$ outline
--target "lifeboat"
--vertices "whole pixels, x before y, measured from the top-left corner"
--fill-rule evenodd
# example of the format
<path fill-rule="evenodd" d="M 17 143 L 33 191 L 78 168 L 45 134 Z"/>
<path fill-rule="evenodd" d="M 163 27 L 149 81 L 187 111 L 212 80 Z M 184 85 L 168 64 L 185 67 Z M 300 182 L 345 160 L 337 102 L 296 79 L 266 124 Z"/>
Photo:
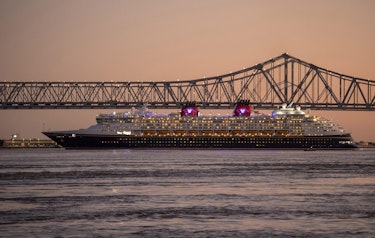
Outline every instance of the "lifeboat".
<path fill-rule="evenodd" d="M 228 131 L 224 130 L 219 130 L 214 132 L 216 133 L 215 134 L 219 136 L 224 136 L 228 135 Z"/>
<path fill-rule="evenodd" d="M 185 136 L 186 135 L 186 131 L 182 130 L 174 130 L 173 133 L 174 135 L 179 136 Z"/>
<path fill-rule="evenodd" d="M 203 136 L 211 136 L 212 134 L 212 130 L 202 130 L 201 133 Z"/>
<path fill-rule="evenodd" d="M 248 130 L 246 134 L 247 135 L 251 136 L 255 136 L 259 134 L 260 133 L 256 130 Z"/>
<path fill-rule="evenodd" d="M 144 132 L 143 130 L 143 135 L 148 136 L 153 136 L 157 135 L 157 131 L 153 130 L 145 130 Z"/>
<path fill-rule="evenodd" d="M 275 131 L 271 130 L 265 130 L 261 131 L 262 135 L 269 136 L 273 136 L 275 133 Z"/>
<path fill-rule="evenodd" d="M 245 135 L 245 131 L 239 130 L 233 130 L 232 133 L 232 135 L 236 136 L 240 136 Z"/>
<path fill-rule="evenodd" d="M 198 131 L 196 130 L 190 130 L 189 129 L 188 134 L 194 136 L 198 135 Z"/>
<path fill-rule="evenodd" d="M 170 131 L 168 130 L 161 130 L 160 129 L 159 134 L 165 136 L 166 135 L 170 135 Z"/>
<path fill-rule="evenodd" d="M 276 130 L 276 135 L 279 135 L 284 136 L 289 135 L 289 130 Z"/>
<path fill-rule="evenodd" d="M 251 114 L 251 110 L 250 101 L 248 100 L 241 100 L 237 102 L 236 107 L 233 112 L 233 116 L 236 117 L 249 117 Z"/>

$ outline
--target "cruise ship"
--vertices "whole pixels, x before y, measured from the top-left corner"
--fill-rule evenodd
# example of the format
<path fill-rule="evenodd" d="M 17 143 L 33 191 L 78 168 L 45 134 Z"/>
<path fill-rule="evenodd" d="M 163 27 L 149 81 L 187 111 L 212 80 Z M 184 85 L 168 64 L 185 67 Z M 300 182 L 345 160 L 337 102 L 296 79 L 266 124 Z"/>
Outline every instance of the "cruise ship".
<path fill-rule="evenodd" d="M 294 107 L 284 104 L 278 107 L 269 115 L 255 113 L 248 100 L 242 100 L 237 102 L 231 115 L 203 116 L 199 111 L 198 105 L 193 102 L 188 102 L 183 105 L 179 113 L 157 114 L 148 110 L 146 105 L 128 112 L 121 113 L 101 114 L 96 117 L 97 124 L 91 126 L 86 129 L 61 131 L 48 131 L 42 132 L 64 148 L 71 149 L 106 148 L 191 148 L 224 149 L 301 149 L 305 150 L 326 149 L 352 149 L 357 148 L 349 132 L 342 127 L 330 120 L 302 111 L 300 107 Z"/>

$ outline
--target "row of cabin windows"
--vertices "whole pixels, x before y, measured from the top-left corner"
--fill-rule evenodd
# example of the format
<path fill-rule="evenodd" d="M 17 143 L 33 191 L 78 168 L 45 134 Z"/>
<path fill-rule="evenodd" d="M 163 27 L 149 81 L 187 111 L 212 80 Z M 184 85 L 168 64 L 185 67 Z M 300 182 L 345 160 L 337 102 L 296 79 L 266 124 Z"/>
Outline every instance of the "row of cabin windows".
<path fill-rule="evenodd" d="M 202 138 L 194 138 L 196 139 L 188 138 L 151 138 L 135 139 L 131 139 L 106 140 L 104 140 L 100 143 L 105 144 L 118 144 L 123 143 L 142 144 L 146 144 L 155 143 L 159 144 L 164 143 L 191 143 L 189 144 L 196 143 L 200 144 L 203 143 L 223 143 L 227 144 L 236 143 L 271 143 L 288 144 L 292 143 L 293 144 L 303 144 L 307 143 L 322 144 L 332 143 L 332 140 L 329 139 L 317 138 L 310 139 L 294 138 L 288 140 L 280 138 L 236 138 L 238 139 L 232 138 L 225 139 L 223 138 L 212 138 L 208 139 Z"/>

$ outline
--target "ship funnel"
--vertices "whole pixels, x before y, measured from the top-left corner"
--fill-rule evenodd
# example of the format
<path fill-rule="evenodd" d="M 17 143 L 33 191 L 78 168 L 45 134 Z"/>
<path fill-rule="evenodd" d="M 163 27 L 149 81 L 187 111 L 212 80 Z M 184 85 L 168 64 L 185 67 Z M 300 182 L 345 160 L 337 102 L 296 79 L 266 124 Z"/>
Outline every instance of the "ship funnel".
<path fill-rule="evenodd" d="M 199 114 L 199 110 L 197 106 L 196 107 L 196 102 L 186 102 L 183 106 L 181 110 L 181 116 L 198 116 Z"/>
<path fill-rule="evenodd" d="M 236 107 L 233 112 L 233 116 L 238 117 L 249 117 L 251 114 L 251 110 L 250 101 L 248 100 L 241 100 L 237 102 Z"/>

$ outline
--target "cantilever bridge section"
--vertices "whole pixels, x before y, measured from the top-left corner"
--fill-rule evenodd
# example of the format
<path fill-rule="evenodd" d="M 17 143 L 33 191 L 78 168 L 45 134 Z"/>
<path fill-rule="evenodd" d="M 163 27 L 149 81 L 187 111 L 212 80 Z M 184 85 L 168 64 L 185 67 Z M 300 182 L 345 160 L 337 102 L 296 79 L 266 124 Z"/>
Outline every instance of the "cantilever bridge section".
<path fill-rule="evenodd" d="M 233 107 L 237 101 L 246 99 L 251 101 L 253 106 L 258 109 L 270 109 L 283 103 L 299 105 L 304 109 L 341 110 L 354 110 L 371 111 L 375 110 L 375 81 L 371 80 L 358 78 L 329 70 L 296 58 L 285 53 L 279 56 L 253 66 L 231 73 L 218 76 L 193 80 L 153 82 L 21 82 L 0 82 L 0 109 L 62 109 L 85 108 L 131 108 L 147 103 L 149 108 L 178 108 L 187 101 L 195 101 L 202 108 L 215 108 L 220 109 Z"/>

